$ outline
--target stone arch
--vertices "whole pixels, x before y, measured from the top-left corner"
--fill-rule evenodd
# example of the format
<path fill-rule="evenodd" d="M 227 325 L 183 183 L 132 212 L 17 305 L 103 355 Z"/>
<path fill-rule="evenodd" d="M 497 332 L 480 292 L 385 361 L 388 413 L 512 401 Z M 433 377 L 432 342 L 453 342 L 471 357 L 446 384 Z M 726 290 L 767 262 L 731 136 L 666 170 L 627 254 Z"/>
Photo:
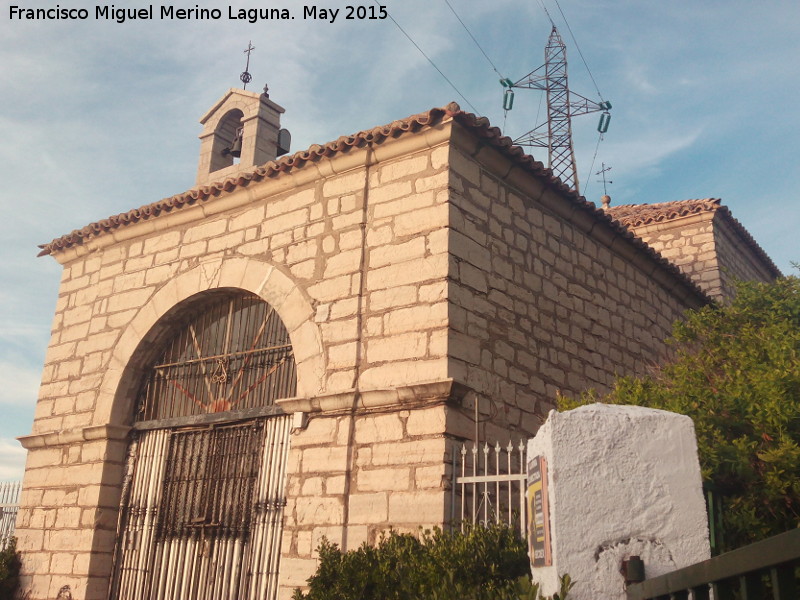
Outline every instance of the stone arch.
<path fill-rule="evenodd" d="M 225 151 L 230 149 L 238 131 L 243 127 L 243 121 L 245 114 L 238 108 L 232 108 L 225 113 L 218 121 L 214 131 L 210 170 L 212 172 L 228 167 L 234 164 L 234 158 L 230 153 Z"/>
<path fill-rule="evenodd" d="M 323 391 L 325 367 L 320 331 L 314 321 L 314 308 L 292 280 L 273 265 L 250 258 L 236 257 L 202 263 L 177 275 L 155 292 L 148 302 L 140 308 L 123 332 L 113 350 L 100 387 L 94 419 L 95 424 L 129 425 L 134 398 L 142 369 L 149 355 L 147 346 L 158 336 L 157 326 L 165 322 L 161 320 L 179 304 L 200 293 L 219 288 L 241 289 L 258 295 L 275 309 L 286 327 L 294 350 L 297 372 L 297 397 L 313 397 Z"/>

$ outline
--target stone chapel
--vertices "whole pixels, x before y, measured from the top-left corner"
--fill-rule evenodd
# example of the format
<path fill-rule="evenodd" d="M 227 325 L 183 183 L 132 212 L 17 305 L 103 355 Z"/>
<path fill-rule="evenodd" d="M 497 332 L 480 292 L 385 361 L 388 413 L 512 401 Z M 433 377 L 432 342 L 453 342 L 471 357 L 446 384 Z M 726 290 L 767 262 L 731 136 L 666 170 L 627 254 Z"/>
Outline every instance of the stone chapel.
<path fill-rule="evenodd" d="M 64 268 L 32 431 L 20 439 L 28 454 L 17 531 L 23 562 L 23 588 L 29 600 L 51 600 L 67 587 L 74 600 L 285 598 L 315 570 L 314 551 L 323 535 L 347 550 L 375 540 L 381 531 L 447 524 L 450 520 L 453 442 L 476 439 L 504 443 L 532 436 L 552 407 L 556 393 L 607 388 L 616 374 L 639 374 L 665 356 L 663 341 L 684 311 L 726 297 L 732 277 L 770 280 L 781 273 L 717 199 L 600 209 L 565 186 L 490 124 L 452 104 L 290 154 L 279 106 L 266 95 L 232 88 L 203 116 L 197 183 L 191 190 L 88 225 L 41 247 Z"/>

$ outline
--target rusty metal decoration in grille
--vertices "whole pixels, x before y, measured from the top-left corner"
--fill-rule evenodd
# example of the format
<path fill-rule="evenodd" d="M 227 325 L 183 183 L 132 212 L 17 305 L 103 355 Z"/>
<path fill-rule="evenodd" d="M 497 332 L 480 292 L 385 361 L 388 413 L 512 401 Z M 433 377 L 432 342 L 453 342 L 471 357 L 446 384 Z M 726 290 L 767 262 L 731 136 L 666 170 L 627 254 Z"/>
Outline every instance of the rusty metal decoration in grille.
<path fill-rule="evenodd" d="M 227 412 L 272 405 L 275 399 L 294 396 L 296 388 L 295 362 L 287 330 L 272 307 L 254 294 L 222 295 L 206 302 L 187 316 L 182 327 L 165 345 L 163 351 L 147 375 L 137 406 L 136 421 L 149 421 L 196 415 Z"/>

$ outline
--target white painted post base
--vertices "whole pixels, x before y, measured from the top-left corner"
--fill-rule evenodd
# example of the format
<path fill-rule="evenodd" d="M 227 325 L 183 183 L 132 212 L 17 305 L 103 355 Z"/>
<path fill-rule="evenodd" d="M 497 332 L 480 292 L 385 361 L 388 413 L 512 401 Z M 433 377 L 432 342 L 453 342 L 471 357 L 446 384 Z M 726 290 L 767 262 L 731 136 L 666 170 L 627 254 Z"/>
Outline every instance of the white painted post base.
<path fill-rule="evenodd" d="M 560 575 L 569 574 L 575 584 L 569 600 L 625 599 L 625 582 L 620 570 L 623 560 L 636 555 L 644 561 L 646 578 L 650 578 L 710 558 L 708 527 L 693 422 L 688 416 L 641 407 L 595 404 L 562 413 L 553 410 L 535 437 L 528 442 L 528 465 L 543 456 L 547 464 L 546 493 L 549 505 L 550 566 L 532 566 L 533 578 L 547 595 L 558 591 Z"/>

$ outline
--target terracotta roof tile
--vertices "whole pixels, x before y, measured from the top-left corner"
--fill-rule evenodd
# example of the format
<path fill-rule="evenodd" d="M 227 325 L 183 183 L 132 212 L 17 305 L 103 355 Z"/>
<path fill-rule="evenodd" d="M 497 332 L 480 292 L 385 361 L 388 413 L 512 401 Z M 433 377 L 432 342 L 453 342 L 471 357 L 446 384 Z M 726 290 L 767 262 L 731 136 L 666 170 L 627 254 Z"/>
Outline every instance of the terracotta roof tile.
<path fill-rule="evenodd" d="M 714 198 L 696 199 L 649 204 L 636 204 L 612 206 L 606 210 L 612 217 L 628 227 L 634 227 L 661 222 L 704 212 L 713 212 L 721 207 L 721 200 Z"/>
<path fill-rule="evenodd" d="M 594 208 L 593 204 L 587 203 L 558 179 L 541 163 L 525 153 L 522 148 L 513 145 L 511 139 L 502 135 L 499 129 L 490 125 L 488 119 L 462 111 L 457 103 L 453 102 L 445 107 L 432 109 L 389 124 L 341 137 L 336 140 L 285 156 L 227 179 L 194 189 L 90 224 L 39 246 L 41 250 L 38 256 L 48 255 L 82 244 L 88 240 L 132 223 L 157 217 L 196 203 L 208 201 L 221 194 L 246 185 L 253 181 L 259 181 L 301 168 L 307 164 L 370 143 L 379 143 L 388 138 L 394 138 L 452 118 L 468 128 L 485 142 L 495 146 L 515 162 L 541 178 L 546 179 L 552 187 L 582 203 Z"/>
<path fill-rule="evenodd" d="M 201 202 L 206 202 L 223 193 L 248 184 L 302 168 L 306 165 L 348 150 L 354 147 L 361 147 L 371 142 L 380 142 L 387 138 L 396 137 L 410 131 L 416 131 L 425 126 L 433 125 L 459 112 L 458 105 L 454 103 L 444 108 L 435 108 L 408 118 L 348 136 L 344 136 L 323 145 L 313 145 L 309 148 L 264 164 L 230 178 L 191 190 L 93 223 L 39 246 L 41 250 L 38 256 L 52 254 L 82 244 L 88 240 L 127 225 L 159 216 Z"/>
<path fill-rule="evenodd" d="M 782 273 L 770 258 L 740 222 L 734 218 L 727 206 L 722 205 L 721 200 L 717 198 L 707 198 L 705 199 L 693 199 L 650 204 L 636 204 L 612 206 L 607 209 L 608 214 L 623 225 L 633 229 L 643 226 L 666 222 L 672 220 L 705 212 L 712 212 L 717 213 L 728 222 L 743 241 L 761 260 L 768 269 L 777 277 L 781 277 Z"/>
<path fill-rule="evenodd" d="M 709 297 L 674 265 L 632 233 L 623 225 L 567 186 L 541 163 L 517 146 L 486 118 L 462 111 L 458 103 L 452 102 L 445 107 L 437 108 L 348 136 L 344 136 L 323 145 L 314 145 L 307 149 L 265 164 L 222 181 L 188 191 L 97 222 L 41 245 L 40 256 L 56 253 L 132 223 L 157 217 L 196 203 L 209 201 L 223 193 L 248 184 L 298 169 L 327 157 L 372 143 L 379 143 L 388 138 L 393 138 L 437 124 L 451 118 L 469 130 L 485 144 L 493 146 L 514 163 L 546 183 L 548 187 L 559 192 L 576 209 L 588 212 L 598 221 L 606 224 L 655 261 L 707 301 Z"/>

